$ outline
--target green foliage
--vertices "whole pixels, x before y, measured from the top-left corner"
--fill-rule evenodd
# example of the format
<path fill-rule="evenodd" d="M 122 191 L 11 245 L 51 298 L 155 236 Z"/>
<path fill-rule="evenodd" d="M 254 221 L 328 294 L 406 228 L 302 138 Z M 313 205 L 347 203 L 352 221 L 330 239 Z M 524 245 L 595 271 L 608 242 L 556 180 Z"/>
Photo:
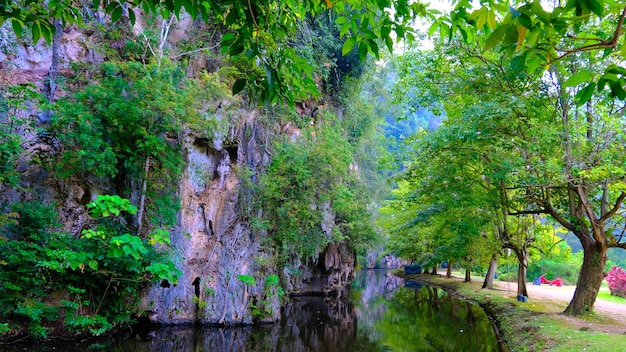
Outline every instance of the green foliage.
<path fill-rule="evenodd" d="M 276 143 L 271 164 L 259 183 L 260 205 L 266 212 L 266 216 L 269 221 L 271 242 L 277 250 L 280 262 L 285 263 L 291 254 L 306 257 L 321 251 L 332 239 L 321 229 L 324 213 L 332 209 L 334 202 L 333 195 L 338 189 L 342 180 L 346 180 L 349 165 L 352 160 L 351 148 L 336 130 L 330 127 L 323 126 L 320 130 L 306 130 L 300 140 L 296 143 L 287 140 Z"/>
<path fill-rule="evenodd" d="M 32 235 L 35 236 L 59 225 L 56 220 L 57 215 L 54 206 L 50 205 L 46 205 L 38 201 L 20 202 L 22 201 L 10 204 L 11 213 L 17 214 L 14 223 L 8 224 L 7 229 L 14 238 L 21 239 L 25 239 Z"/>
<path fill-rule="evenodd" d="M 280 280 L 279 276 L 275 274 L 271 274 L 266 277 L 265 281 L 264 290 L 266 297 L 277 297 L 282 300 L 285 299 L 285 294 L 283 289 L 280 285 Z"/>
<path fill-rule="evenodd" d="M 237 279 L 243 283 L 248 286 L 256 286 L 256 280 L 253 276 L 249 275 L 239 275 L 238 274 Z"/>
<path fill-rule="evenodd" d="M 565 76 L 566 86 L 577 87 L 571 91 L 577 107 L 587 102 L 595 100 L 607 95 L 611 98 L 626 99 L 623 59 L 626 54 L 626 43 L 620 39 L 624 22 L 619 20 L 623 11 L 623 6 L 613 1 L 594 1 L 574 0 L 563 3 L 542 3 L 535 1 L 515 1 L 509 4 L 498 0 L 482 2 L 479 8 L 466 1 L 458 2 L 449 15 L 439 16 L 432 24 L 428 31 L 429 35 L 437 34 L 442 41 L 454 41 L 456 35 L 465 44 L 482 48 L 486 51 L 503 53 L 502 70 L 513 77 L 525 79 L 530 76 L 539 77 L 549 70 L 553 72 L 566 72 L 571 58 L 584 58 L 595 68 L 591 69 L 578 69 Z"/>
<path fill-rule="evenodd" d="M 527 272 L 527 278 L 529 281 L 544 275 L 549 279 L 562 278 L 565 285 L 572 285 L 576 284 L 583 259 L 583 250 L 572 254 L 569 246 L 562 241 L 559 245 L 560 249 L 552 251 L 551 255 L 542 255 L 538 258 L 530 261 Z"/>
<path fill-rule="evenodd" d="M 19 178 L 19 174 L 17 166 L 17 162 L 23 150 L 22 144 L 24 139 L 22 135 L 26 130 L 34 128 L 25 114 L 25 111 L 29 108 L 27 104 L 43 105 L 43 97 L 38 91 L 34 84 L 30 83 L 28 84 L 0 87 L 0 187 L 6 186 L 11 187 L 16 186 Z"/>
<path fill-rule="evenodd" d="M 167 252 L 160 248 L 169 244 L 169 237 L 165 231 L 156 231 L 145 239 L 126 233 L 120 218 L 126 212 L 133 213 L 137 210 L 126 200 L 116 196 L 100 196 L 89 206 L 92 216 L 100 218 L 97 228 L 83 230 L 81 238 L 75 238 L 65 234 L 51 233 L 47 225 L 56 223 L 49 217 L 54 213 L 42 205 L 27 207 L 22 206 L 15 209 L 43 210 L 37 213 L 43 217 L 38 223 L 28 222 L 15 225 L 14 231 L 27 237 L 0 241 L 0 281 L 4 284 L 0 288 L 0 315 L 8 321 L 27 326 L 32 336 L 36 338 L 45 338 L 47 325 L 60 322 L 73 331 L 99 335 L 122 323 L 130 322 L 137 302 L 136 293 L 151 283 L 166 280 L 176 283 L 180 273 L 167 257 Z M 60 306 L 66 312 L 62 315 L 58 314 Z"/>
<path fill-rule="evenodd" d="M 283 289 L 280 285 L 280 278 L 274 274 L 270 274 L 265 279 L 263 297 L 250 302 L 249 305 L 253 317 L 257 319 L 263 319 L 273 314 L 272 306 L 272 298 L 278 298 L 279 301 L 284 301 L 286 297 Z M 256 285 L 256 282 L 253 277 L 251 281 L 249 277 L 240 278 L 247 275 L 240 275 L 238 278 L 247 285 L 252 286 Z"/>
<path fill-rule="evenodd" d="M 86 207 L 89 209 L 91 215 L 95 217 L 108 217 L 112 215 L 119 216 L 121 212 L 126 212 L 132 215 L 137 212 L 137 208 L 133 205 L 132 205 L 128 199 L 124 199 L 116 195 L 100 195 L 95 201 L 88 203 Z"/>
<path fill-rule="evenodd" d="M 242 0 L 223 2 L 213 0 L 202 2 L 179 0 L 170 1 L 144 0 L 134 1 L 131 7 L 122 1 L 94 1 L 95 8 L 106 12 L 114 23 L 121 19 L 134 25 L 138 11 L 142 10 L 147 14 L 167 18 L 185 11 L 194 19 L 202 18 L 207 24 L 225 26 L 229 31 L 221 37 L 221 49 L 235 59 L 244 57 L 254 64 L 262 74 L 257 77 L 245 75 L 235 82 L 232 92 L 238 92 L 248 86 L 256 91 L 262 102 L 273 103 L 281 99 L 290 103 L 319 95 L 313 76 L 315 68 L 307 62 L 307 52 L 295 49 L 291 39 L 307 18 L 332 16 L 334 31 L 339 44 L 345 38 L 341 52 L 344 56 L 354 49 L 362 61 L 369 52 L 379 56 L 379 43 L 383 43 L 391 52 L 393 43 L 392 32 L 398 40 L 405 38 L 410 40 L 414 38 L 411 22 L 415 17 L 427 15 L 426 6 L 418 3 L 376 1 L 344 2 L 334 4 L 330 1 L 304 2 L 292 0 L 282 1 L 275 0 L 262 4 Z M 20 36 L 24 28 L 29 28 L 35 43 L 42 37 L 50 44 L 55 28 L 49 19 L 54 18 L 60 19 L 64 25 L 85 22 L 84 17 L 79 8 L 73 4 L 63 2 L 45 6 L 36 1 L 24 0 L 17 6 L 9 0 L 1 0 L 0 5 L 0 24 L 10 20 L 15 33 Z M 128 42 L 125 49 L 136 51 L 136 43 Z"/>
<path fill-rule="evenodd" d="M 172 65 L 164 63 L 159 67 L 152 65 L 144 66 L 137 63 L 109 63 L 103 64 L 101 80 L 58 102 L 49 130 L 58 137 L 63 148 L 53 168 L 60 176 L 67 176 L 115 178 L 121 191 L 131 193 L 133 186 L 140 193 L 142 184 L 146 184 L 146 215 L 152 224 L 163 225 L 174 223 L 178 203 L 174 189 L 182 173 L 182 155 L 178 141 L 178 134 L 185 125 L 211 137 L 217 126 L 216 118 L 204 110 L 204 103 L 217 99 L 224 94 L 219 82 L 212 75 L 202 75 L 198 80 L 187 80 L 184 85 L 181 71 Z"/>

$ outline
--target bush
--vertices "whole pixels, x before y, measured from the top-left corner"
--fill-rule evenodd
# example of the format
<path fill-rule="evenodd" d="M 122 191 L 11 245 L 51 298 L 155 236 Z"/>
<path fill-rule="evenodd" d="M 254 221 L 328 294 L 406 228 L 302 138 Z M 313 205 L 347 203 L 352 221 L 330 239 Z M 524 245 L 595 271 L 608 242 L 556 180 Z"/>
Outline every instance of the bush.
<path fill-rule="evenodd" d="M 621 268 L 614 265 L 609 272 L 607 277 L 606 277 L 611 295 L 622 297 L 626 297 L 626 272 Z"/>
<path fill-rule="evenodd" d="M 35 203 L 29 205 L 17 202 L 13 209 L 20 212 L 19 223 L 12 225 L 12 231 L 23 236 L 15 239 L 0 236 L 0 322 L 0 332 L 12 325 L 28 330 L 31 336 L 37 339 L 46 338 L 51 328 L 61 326 L 72 332 L 99 335 L 116 326 L 131 322 L 136 311 L 137 292 L 155 282 L 166 280 L 176 283 L 180 272 L 168 258 L 166 249 L 170 243 L 167 231 L 157 229 L 145 238 L 128 233 L 121 213 L 135 214 L 137 210 L 129 201 L 118 196 L 99 196 L 94 202 L 87 204 L 91 215 L 99 221 L 95 228 L 83 230 L 80 238 L 51 232 L 49 227 L 55 223 L 49 207 Z M 41 210 L 42 219 L 36 220 L 31 212 Z"/>
<path fill-rule="evenodd" d="M 513 272 L 509 273 L 506 273 L 499 275 L 497 279 L 500 281 L 511 282 L 517 282 L 518 278 L 517 276 L 517 272 Z"/>

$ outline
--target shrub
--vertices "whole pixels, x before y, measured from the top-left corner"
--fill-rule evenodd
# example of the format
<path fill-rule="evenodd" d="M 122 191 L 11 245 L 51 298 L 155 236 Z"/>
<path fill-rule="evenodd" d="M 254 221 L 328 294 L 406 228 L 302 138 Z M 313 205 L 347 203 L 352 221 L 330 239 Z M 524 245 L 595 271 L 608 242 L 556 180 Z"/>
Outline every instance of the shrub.
<path fill-rule="evenodd" d="M 611 295 L 622 297 L 626 297 L 626 272 L 621 268 L 614 265 L 609 272 L 607 277 L 606 277 Z"/>
<path fill-rule="evenodd" d="M 498 276 L 498 280 L 500 281 L 511 282 L 517 282 L 518 278 L 517 276 L 517 272 L 512 272 L 508 273 L 505 273 Z"/>
<path fill-rule="evenodd" d="M 63 325 L 72 332 L 99 335 L 115 327 L 132 321 L 136 309 L 137 297 L 136 293 L 154 282 L 165 280 L 176 283 L 180 272 L 168 258 L 166 249 L 170 244 L 168 231 L 156 229 L 145 238 L 129 233 L 124 224 L 123 213 L 133 214 L 138 211 L 128 200 L 115 196 L 100 196 L 86 207 L 90 209 L 90 215 L 99 220 L 96 228 L 83 230 L 80 238 L 51 232 L 49 227 L 55 223 L 46 206 L 36 203 L 28 204 L 16 203 L 13 208 L 20 213 L 19 223 L 12 225 L 12 231 L 24 238 L 7 238 L 0 235 L 0 332 L 13 324 L 22 328 L 27 328 L 32 338 L 47 338 L 50 326 Z M 39 211 L 45 216 L 36 222 L 30 211 Z"/>

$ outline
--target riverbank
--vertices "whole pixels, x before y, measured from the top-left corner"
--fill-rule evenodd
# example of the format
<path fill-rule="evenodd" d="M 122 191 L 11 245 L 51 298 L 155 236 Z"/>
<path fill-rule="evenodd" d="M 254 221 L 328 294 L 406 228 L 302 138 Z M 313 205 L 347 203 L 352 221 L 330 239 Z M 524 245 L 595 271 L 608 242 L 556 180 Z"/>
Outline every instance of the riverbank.
<path fill-rule="evenodd" d="M 447 278 L 443 275 L 434 275 L 422 274 L 406 276 L 420 282 L 438 286 L 453 294 L 465 299 L 477 302 L 494 319 L 507 346 L 511 352 L 524 351 L 575 351 L 620 352 L 625 350 L 626 326 L 626 304 L 597 300 L 594 313 L 578 317 L 571 317 L 560 314 L 566 307 L 574 292 L 574 286 L 559 287 L 546 285 L 536 286 L 528 284 L 529 302 L 518 302 L 516 298 L 517 287 L 516 283 L 494 282 L 497 287 L 493 290 L 481 290 L 482 280 L 477 279 L 470 283 L 464 283 L 462 278 L 458 277 Z M 400 271 L 399 276 L 405 276 Z"/>

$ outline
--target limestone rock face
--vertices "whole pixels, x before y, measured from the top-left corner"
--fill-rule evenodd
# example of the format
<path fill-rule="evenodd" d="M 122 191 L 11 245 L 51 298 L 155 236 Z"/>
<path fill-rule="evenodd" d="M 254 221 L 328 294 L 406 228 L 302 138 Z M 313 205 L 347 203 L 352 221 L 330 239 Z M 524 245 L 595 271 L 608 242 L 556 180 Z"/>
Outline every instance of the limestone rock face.
<path fill-rule="evenodd" d="M 369 252 L 366 258 L 367 264 L 367 269 L 394 269 L 399 268 L 410 263 L 406 260 L 389 254 L 383 254 L 383 248 L 378 250 L 374 250 Z"/>
<path fill-rule="evenodd" d="M 256 112 L 250 112 L 246 122 L 239 131 L 231 130 L 229 143 L 214 142 L 189 134 L 185 141 L 186 167 L 180 187 L 181 209 L 179 225 L 171 234 L 174 251 L 178 267 L 183 273 L 177 284 L 164 282 L 146 291 L 143 298 L 142 308 L 148 312 L 147 316 L 155 323 L 174 324 L 196 323 L 207 324 L 248 324 L 258 320 L 267 322 L 279 320 L 281 304 L 279 297 L 265 293 L 265 281 L 269 275 L 282 276 L 285 292 L 296 294 L 336 295 L 354 278 L 355 256 L 345 243 L 331 244 L 317 257 L 303 262 L 298 261 L 281 272 L 274 266 L 261 264 L 270 255 L 263 247 L 261 235 L 255 236 L 247 219 L 242 215 L 246 194 L 241 177 L 236 171 L 246 167 L 259 170 L 269 162 L 269 155 L 259 146 L 254 138 L 247 140 L 243 138 L 246 129 L 255 131 L 255 136 L 263 133 L 255 120 Z M 265 314 L 255 317 L 252 312 L 253 307 L 263 308 Z M 256 285 L 244 284 L 242 276 L 254 278 Z M 332 221 L 331 209 L 327 208 L 327 221 Z"/>
<path fill-rule="evenodd" d="M 188 133 L 182 139 L 185 161 L 185 171 L 178 187 L 181 204 L 177 224 L 170 229 L 173 260 L 182 274 L 177 283 L 161 282 L 139 294 L 142 302 L 140 308 L 152 322 L 167 324 L 221 324 L 228 325 L 275 321 L 279 319 L 281 307 L 285 302 L 267 292 L 265 281 L 270 275 L 277 275 L 286 293 L 336 295 L 354 278 L 355 256 L 346 243 L 331 244 L 314 258 L 295 259 L 288 269 L 278 268 L 271 259 L 271 253 L 263 244 L 263 234 L 251 230 L 249 210 L 245 208 L 252 191 L 245 184 L 253 183 L 270 161 L 272 156 L 266 149 L 272 137 L 257 120 L 258 112 L 253 110 L 238 112 L 245 117 L 227 128 L 228 132 L 211 138 Z M 35 192 L 27 192 L 16 189 L 0 189 L 0 201 L 10 202 L 39 199 L 48 204 L 57 204 L 62 231 L 76 235 L 93 224 L 84 206 L 101 194 L 114 194 L 115 187 L 110 180 L 83 178 L 79 181 L 73 178 L 59 179 L 39 165 L 29 163 L 29 157 L 25 157 L 19 167 L 22 174 L 20 185 Z M 42 43 L 33 47 L 19 43 L 13 51 L 0 53 L 0 84 L 20 84 L 31 82 L 41 88 L 52 63 L 52 49 Z M 64 30 L 60 51 L 59 73 L 71 76 L 70 62 L 96 63 L 100 60 L 92 49 L 93 37 L 73 28 Z M 26 155 L 58 153 L 58 142 L 34 131 L 23 131 L 28 147 Z M 330 235 L 334 219 L 329 205 L 322 205 L 326 216 L 321 228 Z M 25 113 L 25 117 L 42 126 L 46 122 L 37 120 L 39 111 L 33 110 Z M 299 130 L 281 131 L 296 139 Z M 253 314 L 253 307 L 263 308 L 263 314 Z M 179 27 L 173 35 L 185 38 Z M 241 170 L 253 170 L 248 175 Z"/>

